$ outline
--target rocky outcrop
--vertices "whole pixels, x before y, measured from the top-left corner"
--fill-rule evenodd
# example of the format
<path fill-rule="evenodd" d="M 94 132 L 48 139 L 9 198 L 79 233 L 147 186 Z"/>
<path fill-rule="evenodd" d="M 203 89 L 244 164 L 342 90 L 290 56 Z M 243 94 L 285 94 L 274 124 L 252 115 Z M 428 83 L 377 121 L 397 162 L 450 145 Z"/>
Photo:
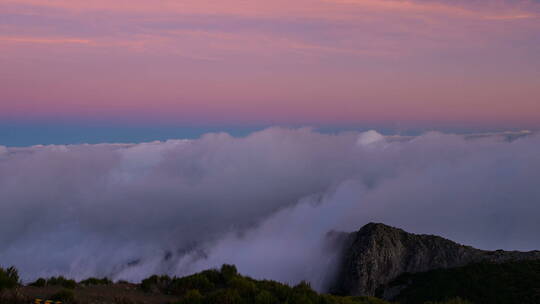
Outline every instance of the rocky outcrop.
<path fill-rule="evenodd" d="M 339 294 L 356 295 L 367 295 L 374 296 L 378 288 L 379 294 L 385 294 L 391 298 L 400 290 L 380 290 L 384 286 L 403 273 L 412 273 L 428 271 L 433 269 L 459 267 L 472 263 L 488 261 L 497 263 L 511 261 L 533 259 L 540 259 L 540 251 L 523 252 L 511 251 L 486 251 L 462 245 L 438 236 L 413 234 L 382 224 L 370 223 L 343 239 L 343 256 L 336 283 L 332 291 Z"/>

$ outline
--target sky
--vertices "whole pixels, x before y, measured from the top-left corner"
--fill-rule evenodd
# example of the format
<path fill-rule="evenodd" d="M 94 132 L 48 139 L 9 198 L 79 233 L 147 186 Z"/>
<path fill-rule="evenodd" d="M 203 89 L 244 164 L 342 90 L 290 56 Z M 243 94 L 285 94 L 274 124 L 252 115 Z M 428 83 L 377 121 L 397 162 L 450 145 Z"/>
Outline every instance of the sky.
<path fill-rule="evenodd" d="M 271 125 L 376 128 L 397 131 L 414 129 L 431 130 L 459 129 L 464 130 L 539 129 L 540 122 L 540 0 L 484 0 L 480 1 L 418 0 L 294 0 L 161 1 L 139 0 L 124 1 L 40 0 L 1 0 L 0 8 L 0 144 L 9 145 L 144 140 L 148 137 L 135 135 L 143 128 L 159 128 L 149 136 L 158 139 L 199 136 L 209 130 L 241 130 L 234 134 L 245 134 Z M 45 130 L 80 130 L 74 138 Z M 121 135 L 111 138 L 107 131 Z"/>
<path fill-rule="evenodd" d="M 245 274 L 293 283 L 308 278 L 319 291 L 335 265 L 336 249 L 326 250 L 327 233 L 333 230 L 354 231 L 371 221 L 384 222 L 417 233 L 437 234 L 481 249 L 539 249 L 540 175 L 540 0 L 225 0 L 221 1 L 123 0 L 0 0 L 0 266 L 17 265 L 24 280 L 60 274 L 76 278 L 100 276 L 136 281 L 155 272 L 182 275 L 232 262 Z"/>

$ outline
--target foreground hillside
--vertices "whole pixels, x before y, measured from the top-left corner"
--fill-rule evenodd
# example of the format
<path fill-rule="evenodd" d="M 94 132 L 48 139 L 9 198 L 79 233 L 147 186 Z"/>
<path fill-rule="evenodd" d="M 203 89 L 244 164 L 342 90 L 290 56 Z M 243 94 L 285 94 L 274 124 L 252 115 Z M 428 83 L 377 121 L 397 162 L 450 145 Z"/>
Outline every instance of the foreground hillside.
<path fill-rule="evenodd" d="M 92 278 L 79 282 L 61 277 L 57 277 L 46 279 L 40 279 L 26 286 L 20 284 L 16 270 L 12 268 L 5 270 L 0 267 L 0 304 L 23 304 L 34 303 L 35 299 L 60 301 L 64 304 L 236 304 L 385 304 L 392 303 L 373 297 L 354 297 L 319 294 L 312 290 L 308 283 L 301 283 L 293 287 L 278 282 L 265 280 L 255 280 L 237 273 L 235 266 L 225 265 L 219 270 L 208 270 L 190 276 L 179 278 L 171 278 L 167 276 L 153 276 L 144 280 L 139 284 L 120 282 L 114 283 L 107 279 L 98 279 Z M 431 304 L 472 304 L 456 298 L 445 302 L 425 302 Z"/>
<path fill-rule="evenodd" d="M 6 270 L 0 269 L 0 304 L 22 304 L 32 303 L 35 298 L 81 304 L 97 303 L 102 304 L 162 304 L 167 303 L 214 304 L 272 304 L 277 303 L 300 304 L 384 304 L 389 303 L 379 299 L 368 297 L 344 297 L 320 294 L 312 290 L 308 284 L 301 283 L 293 287 L 273 281 L 257 280 L 238 274 L 235 267 L 230 265 L 225 265 L 219 270 L 209 270 L 182 278 L 171 278 L 167 276 L 153 276 L 146 279 L 139 284 L 132 284 L 124 282 L 114 283 L 106 279 L 89 279 L 78 283 L 74 281 L 60 277 L 39 280 L 26 286 L 19 286 L 17 272 L 13 269 Z"/>
<path fill-rule="evenodd" d="M 469 300 L 477 304 L 540 304 L 540 260 L 534 261 L 521 261 L 501 263 L 484 262 L 451 269 L 439 269 L 421 273 L 411 274 L 405 274 L 390 283 L 390 287 L 401 289 L 401 293 L 394 299 L 402 304 L 422 303 L 428 300 L 440 300 L 458 296 Z"/>
<path fill-rule="evenodd" d="M 92 278 L 79 282 L 61 277 L 43 278 L 25 286 L 21 285 L 16 268 L 0 269 L 0 304 L 14 304 L 33 303 L 34 299 L 61 301 L 66 304 L 247 304 L 386 304 L 394 303 L 409 304 L 441 303 L 452 304 L 540 304 L 540 252 L 494 251 L 485 251 L 462 245 L 437 236 L 412 234 L 386 225 L 371 223 L 354 233 L 330 233 L 329 238 L 343 247 L 343 258 L 333 285 L 332 294 L 320 294 L 311 289 L 310 284 L 303 282 L 295 286 L 268 280 L 257 280 L 239 274 L 234 265 L 224 265 L 219 269 L 208 270 L 182 278 L 154 275 L 137 284 Z"/>

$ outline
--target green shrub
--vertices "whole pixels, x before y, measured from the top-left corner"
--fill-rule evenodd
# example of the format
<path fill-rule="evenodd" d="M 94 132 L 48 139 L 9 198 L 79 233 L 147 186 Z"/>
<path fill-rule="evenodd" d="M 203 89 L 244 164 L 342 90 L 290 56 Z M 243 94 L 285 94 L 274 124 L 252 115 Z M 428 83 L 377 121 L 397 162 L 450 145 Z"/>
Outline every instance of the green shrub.
<path fill-rule="evenodd" d="M 259 293 L 259 289 L 257 287 L 256 283 L 253 281 L 241 276 L 236 276 L 229 279 L 226 285 L 229 289 L 230 288 L 240 291 L 238 292 L 245 297 L 255 298 L 255 296 Z"/>
<path fill-rule="evenodd" d="M 79 284 L 87 286 L 94 285 L 108 285 L 112 284 L 112 281 L 105 277 L 101 279 L 100 279 L 92 277 L 79 282 Z"/>
<path fill-rule="evenodd" d="M 65 288 L 72 289 L 76 288 L 77 286 L 77 282 L 71 279 L 68 279 L 62 276 L 57 276 L 59 277 L 52 277 L 46 280 L 46 286 L 61 286 Z"/>
<path fill-rule="evenodd" d="M 270 293 L 269 291 L 263 290 L 256 295 L 255 299 L 254 304 L 273 304 L 278 303 L 278 301 L 275 296 Z"/>
<path fill-rule="evenodd" d="M 12 289 L 18 286 L 19 286 L 20 282 L 19 281 L 19 277 L 17 269 L 13 267 L 10 267 L 6 269 L 4 269 L 0 267 L 0 291 L 2 291 L 8 289 Z"/>
<path fill-rule="evenodd" d="M 193 290 L 188 290 L 182 298 L 180 302 L 178 303 L 185 304 L 183 303 L 190 304 L 201 304 L 203 300 L 203 297 L 201 293 L 196 289 L 191 289 Z"/>
<path fill-rule="evenodd" d="M 540 260 L 531 260 L 529 261 L 514 261 L 502 263 L 491 263 L 485 262 L 447 269 L 439 269 L 421 273 L 405 274 L 397 278 L 392 284 L 406 286 L 395 300 L 403 304 L 425 303 L 429 301 L 455 304 L 468 303 L 463 299 L 479 304 L 540 304 Z"/>
<path fill-rule="evenodd" d="M 214 276 L 209 272 L 201 272 L 193 275 L 181 278 L 174 278 L 169 286 L 169 293 L 179 295 L 183 294 L 189 290 L 196 289 L 204 293 L 214 290 L 216 286 L 210 279 Z"/>
<path fill-rule="evenodd" d="M 169 276 L 165 275 L 160 276 L 156 275 L 155 275 L 143 280 L 140 285 L 140 286 L 143 291 L 150 292 L 158 292 L 169 293 L 168 291 L 171 283 L 171 279 Z"/>
<path fill-rule="evenodd" d="M 38 278 L 37 280 L 29 284 L 29 286 L 38 287 L 45 287 L 47 284 L 47 280 L 43 278 Z"/>
<path fill-rule="evenodd" d="M 233 289 L 220 289 L 208 295 L 207 299 L 206 299 L 205 303 L 220 304 L 240 304 L 243 302 L 241 297 L 238 291 Z"/>
<path fill-rule="evenodd" d="M 237 275 L 237 270 L 236 266 L 233 265 L 223 264 L 221 268 L 220 272 L 223 277 L 225 281 L 227 281 L 231 279 Z"/>
<path fill-rule="evenodd" d="M 56 286 L 61 286 L 65 288 L 73 289 L 77 287 L 77 282 L 71 279 L 68 279 L 62 276 L 57 276 L 59 277 L 52 277 L 48 279 L 40 278 L 33 282 L 27 285 L 35 287 Z"/>

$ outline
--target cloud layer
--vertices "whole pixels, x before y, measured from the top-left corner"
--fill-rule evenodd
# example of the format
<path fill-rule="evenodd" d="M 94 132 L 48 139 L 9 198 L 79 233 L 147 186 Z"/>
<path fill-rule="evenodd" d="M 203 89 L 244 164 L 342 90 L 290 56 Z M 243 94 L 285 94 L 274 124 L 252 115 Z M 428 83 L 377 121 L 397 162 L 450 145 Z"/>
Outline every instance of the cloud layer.
<path fill-rule="evenodd" d="M 154 273 L 185 274 L 226 263 L 236 263 L 241 272 L 257 277 L 276 279 L 293 283 L 303 279 L 311 280 L 317 288 L 322 289 L 331 272 L 336 252 L 324 242 L 326 233 L 332 230 L 353 231 L 370 221 L 379 221 L 415 232 L 440 234 L 460 242 L 488 249 L 539 249 L 540 243 L 536 232 L 540 230 L 540 188 L 536 186 L 540 178 L 540 139 L 537 135 L 517 136 L 512 135 L 466 136 L 437 133 L 429 133 L 415 137 L 383 136 L 376 132 L 323 134 L 307 129 L 270 128 L 241 138 L 235 138 L 223 133 L 208 134 L 197 140 L 175 140 L 138 144 L 115 144 L 0 148 L 0 265 L 17 265 L 26 281 L 43 275 L 62 274 L 79 278 L 94 275 L 137 280 Z"/>

